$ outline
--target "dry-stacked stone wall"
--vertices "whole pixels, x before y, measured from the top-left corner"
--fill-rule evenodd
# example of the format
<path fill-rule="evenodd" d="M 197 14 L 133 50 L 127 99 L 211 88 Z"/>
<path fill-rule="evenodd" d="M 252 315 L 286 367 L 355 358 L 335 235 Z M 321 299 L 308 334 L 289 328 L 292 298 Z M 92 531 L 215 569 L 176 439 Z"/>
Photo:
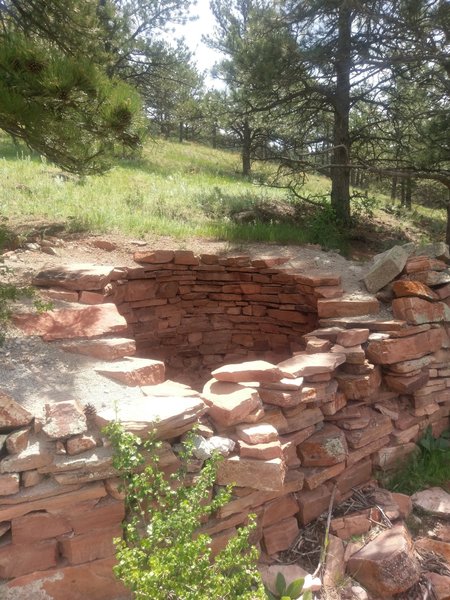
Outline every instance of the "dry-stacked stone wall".
<path fill-rule="evenodd" d="M 218 471 L 218 484 L 236 483 L 233 499 L 202 527 L 213 537 L 213 551 L 218 551 L 252 511 L 259 519 L 254 541 L 260 545 L 263 556 L 272 561 L 295 541 L 301 528 L 326 510 L 333 494 L 337 504 L 351 495 L 354 488 L 370 481 L 375 469 L 387 470 L 417 449 L 416 442 L 428 426 L 436 437 L 450 425 L 450 343 L 447 330 L 450 319 L 450 276 L 446 262 L 424 257 L 405 259 L 395 282 L 383 291 L 383 301 L 392 307 L 393 317 L 378 317 L 379 299 L 340 295 L 339 278 L 283 272 L 282 265 L 242 258 L 194 257 L 190 252 L 137 255 L 141 265 L 131 269 L 77 268 L 41 273 L 35 281 L 53 288 L 51 295 L 75 302 L 40 316 L 16 315 L 15 322 L 27 333 L 39 334 L 46 340 L 64 340 L 65 349 L 105 359 L 102 374 L 143 390 L 144 396 L 135 402 L 108 407 L 91 414 L 73 402 L 58 402 L 48 407 L 44 421 L 36 419 L 5 393 L 0 395 L 0 424 L 4 449 L 0 463 L 0 574 L 7 599 L 31 598 L 37 588 L 45 600 L 118 599 L 127 596 L 111 575 L 113 556 L 112 538 L 119 534 L 124 511 L 109 451 L 101 435 L 101 426 L 118 416 L 126 428 L 143 436 L 156 425 L 163 443 L 161 464 L 169 471 L 177 467 L 176 444 L 195 422 L 200 423 L 197 441 L 197 469 L 213 447 L 225 454 Z M 171 348 L 169 364 L 186 366 L 194 356 L 203 370 L 221 360 L 221 366 L 210 370 L 201 390 L 167 380 L 164 362 L 157 359 L 163 347 Z M 135 347 L 149 349 L 154 339 L 156 358 L 134 357 Z M 344 519 L 337 536 L 348 534 Z M 267 362 L 279 354 L 283 360 Z"/>
<path fill-rule="evenodd" d="M 208 371 L 221 364 L 255 357 L 282 358 L 301 348 L 301 336 L 317 326 L 317 299 L 338 297 L 342 294 L 338 275 L 318 276 L 294 272 L 279 267 L 289 259 L 271 258 L 252 260 L 247 256 L 222 258 L 215 255 L 196 256 L 190 251 L 135 252 L 135 259 L 140 265 L 116 271 L 115 280 L 106 282 L 101 290 L 80 290 L 80 302 L 114 302 L 126 318 L 140 355 L 147 355 L 164 360 L 168 368 Z M 36 283 L 45 283 L 39 277 Z"/>

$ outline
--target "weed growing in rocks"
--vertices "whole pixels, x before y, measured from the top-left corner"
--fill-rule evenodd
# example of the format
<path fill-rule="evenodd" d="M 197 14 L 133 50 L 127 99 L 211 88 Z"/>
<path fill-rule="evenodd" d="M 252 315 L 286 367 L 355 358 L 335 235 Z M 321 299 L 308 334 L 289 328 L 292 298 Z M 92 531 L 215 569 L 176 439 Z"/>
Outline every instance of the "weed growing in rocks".
<path fill-rule="evenodd" d="M 211 537 L 201 532 L 201 524 L 230 499 L 230 489 L 221 490 L 211 499 L 211 492 L 215 479 L 217 462 L 220 457 L 213 456 L 198 474 L 192 477 L 182 468 L 168 479 L 159 466 L 158 451 L 161 444 L 153 437 L 143 442 L 136 436 L 123 430 L 119 423 L 112 423 L 104 431 L 112 444 L 114 452 L 114 467 L 120 472 L 126 494 L 128 517 L 124 530 L 124 539 L 116 540 L 118 564 L 115 568 L 115 574 L 135 595 L 137 600 L 236 600 L 258 600 L 266 597 L 256 565 L 258 554 L 256 548 L 249 545 L 249 535 L 254 525 L 252 521 L 229 540 L 225 548 L 213 557 L 211 551 Z M 186 465 L 191 453 L 189 440 L 181 454 L 182 464 Z"/>
<path fill-rule="evenodd" d="M 406 462 L 384 483 L 388 489 L 410 495 L 425 488 L 435 486 L 441 486 L 449 481 L 450 447 L 450 431 L 446 431 L 437 439 L 433 437 L 431 427 L 427 427 L 424 435 L 418 443 L 420 452 L 414 455 Z"/>

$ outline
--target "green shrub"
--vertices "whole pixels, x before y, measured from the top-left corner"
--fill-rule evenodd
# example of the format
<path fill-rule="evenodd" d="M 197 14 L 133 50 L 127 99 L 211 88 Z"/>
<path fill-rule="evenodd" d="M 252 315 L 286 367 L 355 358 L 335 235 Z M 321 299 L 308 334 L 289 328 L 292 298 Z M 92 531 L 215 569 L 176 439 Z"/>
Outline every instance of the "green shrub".
<path fill-rule="evenodd" d="M 301 596 L 302 600 L 312 600 L 312 594 L 310 590 L 303 592 L 303 588 L 305 581 L 304 577 L 293 581 L 288 586 L 282 573 L 278 573 L 276 578 L 275 585 L 277 595 L 276 595 L 267 590 L 269 600 L 296 600 Z"/>
<path fill-rule="evenodd" d="M 125 432 L 119 423 L 109 424 L 105 431 L 112 444 L 114 452 L 114 466 L 121 475 L 124 485 L 128 515 L 124 530 L 124 540 L 116 540 L 118 565 L 114 568 L 116 576 L 134 593 L 134 597 L 139 600 L 258 600 L 266 597 L 256 565 L 258 553 L 249 543 L 249 534 L 254 525 L 253 520 L 239 531 L 215 557 L 211 557 L 211 538 L 199 532 L 202 522 L 230 499 L 230 489 L 220 490 L 211 500 L 210 495 L 215 479 L 218 457 L 214 456 L 190 482 L 186 485 L 186 471 L 182 468 L 169 481 L 158 465 L 158 448 L 160 444 L 152 438 L 144 442 L 132 434 Z M 182 454 L 182 464 L 187 464 L 192 446 L 188 443 Z"/>
<path fill-rule="evenodd" d="M 425 431 L 424 435 L 418 443 L 419 452 L 414 454 L 411 458 L 402 464 L 387 480 L 383 482 L 388 489 L 410 495 L 418 491 L 431 486 L 440 486 L 448 482 L 449 478 L 450 450 L 450 431 L 446 431 L 438 438 L 433 437 L 430 425 Z"/>

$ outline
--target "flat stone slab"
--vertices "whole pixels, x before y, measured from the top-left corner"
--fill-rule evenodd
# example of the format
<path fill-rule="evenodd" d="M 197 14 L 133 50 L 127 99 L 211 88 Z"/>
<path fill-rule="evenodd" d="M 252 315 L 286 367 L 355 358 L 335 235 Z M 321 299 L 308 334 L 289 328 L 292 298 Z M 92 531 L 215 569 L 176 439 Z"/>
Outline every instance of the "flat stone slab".
<path fill-rule="evenodd" d="M 346 360 L 345 354 L 333 353 L 317 353 L 315 354 L 298 354 L 278 364 L 281 369 L 295 377 L 302 377 L 324 373 L 332 373 L 339 365 L 343 364 Z"/>
<path fill-rule="evenodd" d="M 68 343 L 61 345 L 62 349 L 66 351 L 89 356 L 103 360 L 114 360 L 128 356 L 133 356 L 136 351 L 136 344 L 134 340 L 126 338 L 107 338 L 105 339 L 85 340 Z"/>
<path fill-rule="evenodd" d="M 85 263 L 77 263 L 69 265 L 55 267 L 43 270 L 34 277 L 32 283 L 37 286 L 49 287 L 58 286 L 70 290 L 100 290 L 111 281 L 115 267 L 108 265 L 104 266 Z"/>
<path fill-rule="evenodd" d="M 237 364 L 233 364 L 225 365 L 212 371 L 212 376 L 219 381 L 233 382 L 237 383 L 244 382 L 277 382 L 285 377 L 289 377 L 289 373 L 284 373 L 282 369 L 268 362 L 260 360 L 250 361 Z"/>
<path fill-rule="evenodd" d="M 178 436 L 192 428 L 193 423 L 197 421 L 200 416 L 206 412 L 206 406 L 200 397 L 185 397 L 175 396 L 173 397 L 165 397 L 163 401 L 156 403 L 146 398 L 137 398 L 130 401 L 120 402 L 117 407 L 101 410 L 96 415 L 97 424 L 101 427 L 117 420 L 122 423 L 125 429 L 140 436 L 146 436 L 156 429 L 157 436 L 161 439 L 170 439 Z"/>
<path fill-rule="evenodd" d="M 261 407 L 261 401 L 257 390 L 231 382 L 219 381 L 212 379 L 205 384 L 201 395 L 208 406 L 208 412 L 217 424 L 224 426 L 231 426 L 239 423 L 252 412 Z"/>
<path fill-rule="evenodd" d="M 163 383 L 165 378 L 165 367 L 164 362 L 150 359 L 130 357 L 121 361 L 113 363 L 107 367 L 95 368 L 96 372 L 100 374 L 130 386 L 143 386 Z"/>
<path fill-rule="evenodd" d="M 450 494 L 438 487 L 434 487 L 423 491 L 418 492 L 412 496 L 412 501 L 414 506 L 426 512 L 446 519 L 450 519 Z"/>
<path fill-rule="evenodd" d="M 40 314 L 23 313 L 13 315 L 12 322 L 27 335 L 39 335 L 46 341 L 84 337 L 93 337 L 125 332 L 128 326 L 124 317 L 120 315 L 115 304 L 101 304 L 103 305 L 81 306 L 64 309 L 57 309 Z"/>
<path fill-rule="evenodd" d="M 73 401 L 61 402 L 46 405 L 46 420 L 43 429 L 44 433 L 51 439 L 62 439 L 67 438 L 73 435 L 84 433 L 87 429 L 86 419 L 85 415 L 79 406 Z"/>
<path fill-rule="evenodd" d="M 248 458 L 243 458 L 236 456 L 225 459 L 219 463 L 217 474 L 217 483 L 220 485 L 234 484 L 240 487 L 247 487 L 264 491 L 277 491 L 282 489 L 286 473 L 286 467 L 284 463 L 281 459 L 277 458 L 265 461 Z"/>

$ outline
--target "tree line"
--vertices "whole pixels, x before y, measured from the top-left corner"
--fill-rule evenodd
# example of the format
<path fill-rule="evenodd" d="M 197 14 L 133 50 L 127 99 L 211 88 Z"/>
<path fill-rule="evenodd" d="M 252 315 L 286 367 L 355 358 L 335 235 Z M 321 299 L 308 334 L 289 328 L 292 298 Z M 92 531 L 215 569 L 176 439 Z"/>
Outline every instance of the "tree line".
<path fill-rule="evenodd" d="M 335 219 L 345 227 L 351 222 L 354 187 L 361 187 L 369 180 L 390 181 L 390 194 L 408 206 L 417 180 L 439 183 L 433 198 L 450 210 L 449 134 L 450 6 L 445 0 L 276 0 L 210 0 L 216 26 L 205 38 L 206 44 L 222 53 L 223 59 L 216 65 L 213 76 L 222 82 L 220 89 L 206 89 L 203 75 L 197 71 L 192 56 L 182 41 L 169 45 L 167 32 L 172 24 L 188 18 L 189 0 L 0 0 L 0 127 L 69 171 L 92 173 L 107 169 L 114 155 L 126 156 L 140 147 L 145 132 L 207 142 L 213 146 L 240 148 L 243 176 L 249 176 L 255 159 L 273 162 L 275 169 L 271 184 L 282 186 L 307 202 L 321 205 L 323 198 L 303 197 L 302 183 L 309 172 L 319 172 L 331 177 L 331 205 Z"/>

